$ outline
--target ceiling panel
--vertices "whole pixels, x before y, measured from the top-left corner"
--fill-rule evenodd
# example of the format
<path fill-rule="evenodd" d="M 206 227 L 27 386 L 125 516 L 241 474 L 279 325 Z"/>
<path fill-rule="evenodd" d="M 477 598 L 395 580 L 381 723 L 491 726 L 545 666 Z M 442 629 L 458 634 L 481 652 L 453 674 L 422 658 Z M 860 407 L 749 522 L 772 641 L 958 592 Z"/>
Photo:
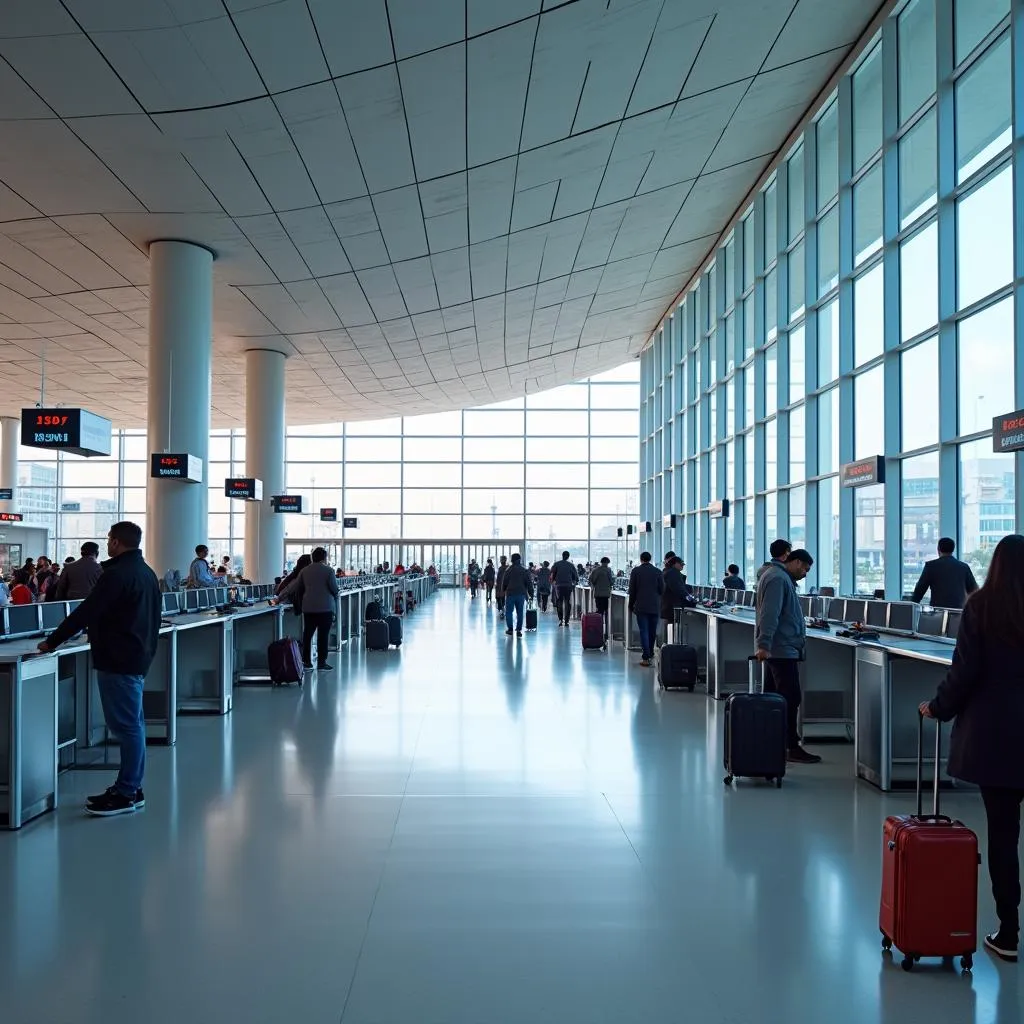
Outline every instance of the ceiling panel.
<path fill-rule="evenodd" d="M 145 423 L 149 242 L 169 237 L 191 240 L 214 251 L 215 422 L 237 422 L 244 411 L 244 349 L 255 344 L 287 353 L 289 386 L 305 399 L 289 405 L 289 419 L 310 422 L 413 413 L 507 398 L 609 368 L 639 351 L 669 304 L 706 257 L 728 219 L 874 13 L 875 0 L 480 0 L 274 0 L 167 0 L 145 5 L 129 0 L 35 0 L 7 5 L 0 28 L 0 353 L 9 411 L 37 384 L 40 352 L 47 348 L 52 401 L 83 400 L 125 425 Z"/>

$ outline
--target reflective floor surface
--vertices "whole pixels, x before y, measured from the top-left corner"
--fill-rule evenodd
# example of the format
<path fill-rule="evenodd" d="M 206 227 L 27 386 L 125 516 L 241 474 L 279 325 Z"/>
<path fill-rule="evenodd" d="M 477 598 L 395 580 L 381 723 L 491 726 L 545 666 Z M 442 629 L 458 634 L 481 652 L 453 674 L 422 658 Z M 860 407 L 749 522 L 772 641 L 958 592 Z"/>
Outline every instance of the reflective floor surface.
<path fill-rule="evenodd" d="M 852 747 L 823 745 L 824 765 L 793 770 L 782 790 L 745 782 L 726 792 L 721 765 L 721 708 L 701 694 L 662 694 L 635 654 L 581 652 L 578 626 L 559 631 L 549 611 L 536 634 L 509 640 L 484 602 L 446 590 L 409 615 L 402 650 L 378 655 L 355 649 L 331 657 L 337 667 L 298 690 L 242 689 L 228 718 L 181 718 L 176 749 L 151 749 L 146 786 L 148 809 L 132 818 L 92 819 L 81 813 L 82 797 L 107 785 L 106 775 L 81 772 L 62 776 L 60 810 L 16 834 L 0 833 L 0 1021 L 12 1024 L 286 1024 L 819 1024 L 1020 1022 L 1024 1016 L 1019 970 L 979 954 L 973 977 L 925 962 L 910 975 L 880 953 L 877 926 L 881 824 L 886 812 L 910 807 L 906 794 L 887 798 L 852 777 Z M 975 827 L 983 826 L 979 799 L 959 794 L 947 806 Z M 992 922 L 992 903 L 982 874 L 981 926 Z"/>

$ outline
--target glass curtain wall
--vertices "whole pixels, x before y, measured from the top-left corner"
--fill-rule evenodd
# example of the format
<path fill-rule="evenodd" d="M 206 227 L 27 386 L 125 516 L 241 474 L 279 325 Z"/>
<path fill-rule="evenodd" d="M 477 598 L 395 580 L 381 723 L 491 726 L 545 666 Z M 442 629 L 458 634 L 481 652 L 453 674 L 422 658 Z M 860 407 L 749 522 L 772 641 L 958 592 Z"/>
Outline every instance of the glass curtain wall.
<path fill-rule="evenodd" d="M 531 558 L 546 558 L 567 546 L 581 560 L 609 554 L 618 564 L 627 556 L 616 531 L 638 521 L 638 448 L 639 362 L 635 360 L 619 368 L 581 382 L 486 407 L 397 419 L 288 428 L 286 447 L 286 490 L 303 496 L 303 515 L 286 515 L 286 537 L 340 539 L 343 525 L 319 522 L 319 509 L 327 506 L 359 519 L 359 531 L 345 531 L 348 540 L 405 538 L 426 540 L 497 539 L 527 543 Z M 28 523 L 47 526 L 56 558 L 76 553 L 83 540 L 103 538 L 111 523 L 127 517 L 144 527 L 149 453 L 144 430 L 116 431 L 112 457 L 105 459 L 66 457 L 23 447 L 20 452 L 18 503 Z M 224 497 L 224 479 L 245 473 L 245 431 L 213 430 L 206 473 L 209 489 L 209 528 L 206 540 L 215 555 L 230 554 L 240 563 L 244 544 L 244 504 Z"/>
<path fill-rule="evenodd" d="M 939 537 L 949 534 L 982 580 L 996 542 L 1023 522 L 1017 456 L 992 453 L 991 419 L 1024 406 L 1024 358 L 1014 310 L 1022 284 L 1024 239 L 1015 234 L 1014 179 L 1020 172 L 1024 110 L 1013 116 L 1013 95 L 1024 95 L 1024 53 L 1013 54 L 1014 39 L 1024 40 L 1024 7 L 1005 0 L 912 0 L 895 8 L 879 32 L 864 40 L 848 71 L 799 132 L 678 306 L 670 310 L 641 359 L 641 513 L 659 524 L 657 551 L 682 551 L 694 582 L 716 581 L 733 560 L 751 577 L 776 535 L 808 546 L 817 560 L 809 585 L 834 586 L 843 594 L 884 590 L 892 599 L 910 591 Z M 885 484 L 852 490 L 839 486 L 842 464 L 874 455 L 884 456 Z M 722 499 L 731 503 L 729 519 L 712 517 L 708 508 Z"/>

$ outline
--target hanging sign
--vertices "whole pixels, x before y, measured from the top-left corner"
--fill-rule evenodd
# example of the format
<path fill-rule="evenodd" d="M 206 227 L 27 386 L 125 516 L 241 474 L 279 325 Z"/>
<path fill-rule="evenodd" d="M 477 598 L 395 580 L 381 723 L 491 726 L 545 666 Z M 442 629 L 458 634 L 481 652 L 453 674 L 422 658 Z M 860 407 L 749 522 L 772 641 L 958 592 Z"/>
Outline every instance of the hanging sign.
<path fill-rule="evenodd" d="M 343 517 L 343 527 L 346 529 L 358 529 L 358 518 L 354 517 Z"/>
<path fill-rule="evenodd" d="M 280 513 L 302 513 L 302 495 L 273 495 L 271 501 L 273 511 Z"/>
<path fill-rule="evenodd" d="M 24 521 L 24 516 L 22 513 L 12 512 L 0 512 L 0 522 L 20 523 Z"/>
<path fill-rule="evenodd" d="M 338 519 L 337 508 L 321 508 L 319 511 L 321 522 L 332 523 L 336 523 Z"/>
<path fill-rule="evenodd" d="M 873 456 L 868 458 L 846 464 L 841 467 L 841 482 L 843 487 L 857 487 L 885 482 L 884 460 L 882 456 Z"/>
<path fill-rule="evenodd" d="M 728 499 L 722 499 L 709 503 L 708 510 L 711 518 L 728 518 L 730 511 L 730 504 Z"/>
<path fill-rule="evenodd" d="M 1002 416 L 998 416 L 993 419 L 993 450 L 997 453 L 1011 452 L 1024 450 L 1024 409 Z"/>
<path fill-rule="evenodd" d="M 185 453 L 151 453 L 151 478 L 177 479 L 189 482 L 202 483 L 203 477 L 203 460 L 195 456 Z"/>
<path fill-rule="evenodd" d="M 257 501 L 261 501 L 263 497 L 263 486 L 262 481 L 256 478 L 230 478 L 225 481 L 225 495 L 230 498 L 236 498 Z"/>
<path fill-rule="evenodd" d="M 0 501 L 7 500 L 13 500 L 13 488 L 0 488 Z"/>
<path fill-rule="evenodd" d="M 21 410 L 21 442 L 23 446 L 65 451 L 84 456 L 109 456 L 111 452 L 111 421 L 80 408 L 31 408 Z"/>

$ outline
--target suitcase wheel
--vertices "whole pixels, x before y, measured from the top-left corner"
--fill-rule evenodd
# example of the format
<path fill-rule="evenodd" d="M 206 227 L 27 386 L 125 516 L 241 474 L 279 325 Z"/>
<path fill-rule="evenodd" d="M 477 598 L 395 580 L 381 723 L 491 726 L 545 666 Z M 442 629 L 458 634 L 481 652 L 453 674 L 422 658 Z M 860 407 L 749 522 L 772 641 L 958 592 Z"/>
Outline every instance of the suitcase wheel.
<path fill-rule="evenodd" d="M 904 956 L 903 960 L 901 962 L 901 966 L 904 971 L 912 971 L 914 963 L 920 960 L 920 956 L 908 954 Z"/>
<path fill-rule="evenodd" d="M 729 775 L 724 778 L 723 782 L 727 786 L 731 785 L 733 781 L 733 775 Z"/>
<path fill-rule="evenodd" d="M 960 962 L 961 967 L 965 973 L 971 972 L 973 967 L 973 954 L 966 954 L 965 956 L 961 957 Z"/>
<path fill-rule="evenodd" d="M 887 936 L 883 935 L 881 942 L 882 949 L 887 952 L 891 951 L 893 943 L 891 939 Z"/>

